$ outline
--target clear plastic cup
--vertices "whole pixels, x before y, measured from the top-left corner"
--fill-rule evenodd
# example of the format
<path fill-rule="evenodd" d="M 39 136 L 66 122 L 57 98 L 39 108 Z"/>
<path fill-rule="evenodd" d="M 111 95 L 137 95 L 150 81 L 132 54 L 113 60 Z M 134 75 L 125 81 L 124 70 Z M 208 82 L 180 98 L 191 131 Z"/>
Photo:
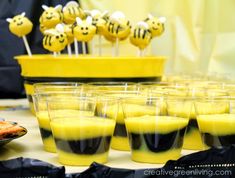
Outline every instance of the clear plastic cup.
<path fill-rule="evenodd" d="M 178 159 L 181 155 L 184 134 L 187 126 L 191 108 L 190 109 L 191 103 L 186 103 L 186 100 L 179 100 L 181 99 L 174 100 L 167 100 L 162 97 L 135 97 L 131 98 L 122 99 L 122 104 L 124 112 L 125 122 L 131 148 L 131 156 L 132 160 L 137 162 L 154 163 L 164 163 L 170 160 L 174 160 Z M 187 105 L 187 110 L 182 108 L 185 108 Z"/>
<path fill-rule="evenodd" d="M 205 98 L 195 102 L 195 108 L 197 116 L 197 120 L 199 127 L 199 128 L 204 145 L 204 149 L 207 149 L 211 147 L 218 147 L 218 148 L 235 144 L 235 126 L 234 128 L 235 122 L 235 99 L 233 98 L 218 96 L 220 97 L 209 98 Z"/>
<path fill-rule="evenodd" d="M 116 119 L 116 124 L 114 132 L 113 137 L 111 144 L 112 149 L 124 151 L 130 151 L 130 148 L 126 130 L 123 113 L 123 110 L 121 106 L 119 106 L 118 113 Z M 126 98 L 136 96 L 144 95 L 144 94 L 138 91 L 107 91 L 102 93 L 101 97 L 112 97 L 117 99 L 118 100 L 124 98 Z M 115 111 L 112 108 L 107 111 L 107 113 L 108 115 L 113 118 L 115 115 L 114 116 Z M 99 108 L 98 105 L 97 108 Z"/>
<path fill-rule="evenodd" d="M 49 114 L 51 120 L 50 124 L 56 144 L 59 161 L 62 164 L 67 165 L 86 166 L 91 164 L 92 162 L 105 163 L 108 161 L 108 155 L 111 141 L 114 130 L 115 124 L 116 123 L 115 118 L 108 116 L 107 112 L 111 107 L 117 114 L 118 107 L 117 100 L 105 99 L 98 99 L 98 100 L 94 97 L 60 97 L 60 98 L 48 100 L 48 104 Z M 96 107 L 97 103 L 100 105 L 100 109 L 98 112 Z"/>

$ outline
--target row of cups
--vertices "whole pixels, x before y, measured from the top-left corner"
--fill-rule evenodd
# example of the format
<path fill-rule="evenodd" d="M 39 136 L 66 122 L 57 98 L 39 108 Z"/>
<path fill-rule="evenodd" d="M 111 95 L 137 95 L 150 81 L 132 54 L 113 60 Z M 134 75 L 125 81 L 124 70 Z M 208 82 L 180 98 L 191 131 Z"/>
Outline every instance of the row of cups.
<path fill-rule="evenodd" d="M 229 146 L 235 143 L 235 129 L 233 125 L 235 122 L 235 116 L 234 112 L 235 100 L 229 93 L 232 89 L 232 83 L 228 89 L 221 88 L 221 83 L 215 82 L 200 82 L 200 84 L 163 82 L 158 83 L 148 82 L 138 84 L 122 82 L 111 83 L 103 82 L 97 82 L 88 84 L 74 83 L 44 83 L 34 84 L 34 90 L 33 101 L 45 150 L 51 152 L 55 152 L 58 154 L 59 162 L 65 165 L 89 165 L 94 161 L 101 163 L 107 162 L 110 145 L 113 149 L 131 151 L 131 157 L 133 161 L 152 163 L 164 163 L 169 160 L 174 160 L 179 158 L 181 153 L 182 147 L 186 149 L 207 149 L 211 147 L 220 147 Z"/>

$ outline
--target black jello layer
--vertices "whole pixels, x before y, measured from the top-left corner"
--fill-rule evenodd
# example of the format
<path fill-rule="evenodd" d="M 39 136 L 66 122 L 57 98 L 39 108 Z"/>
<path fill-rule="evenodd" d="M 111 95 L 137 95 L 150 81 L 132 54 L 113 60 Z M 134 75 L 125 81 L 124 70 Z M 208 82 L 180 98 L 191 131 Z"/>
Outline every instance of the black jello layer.
<path fill-rule="evenodd" d="M 127 137 L 127 133 L 126 129 L 125 124 L 117 123 L 116 124 L 114 132 L 114 136 L 123 137 Z"/>
<path fill-rule="evenodd" d="M 211 134 L 207 133 L 202 133 L 202 136 L 205 144 L 211 147 L 217 147 L 226 146 L 230 146 L 234 144 L 235 144 L 235 134 L 220 136 L 215 136 Z"/>
<path fill-rule="evenodd" d="M 186 130 L 186 134 L 190 133 L 191 131 L 195 129 L 199 129 L 198 124 L 196 119 L 190 119 Z"/>
<path fill-rule="evenodd" d="M 51 131 L 40 127 L 40 130 L 41 136 L 44 140 L 45 139 L 52 136 L 52 132 Z"/>
<path fill-rule="evenodd" d="M 158 133 L 146 133 L 142 134 L 132 133 L 129 134 L 130 144 L 131 142 L 131 147 L 133 150 L 137 150 L 142 148 L 146 148 L 151 151 L 154 152 L 159 152 L 166 151 L 172 148 L 181 148 L 183 143 L 183 139 L 186 127 L 178 131 L 174 131 L 166 134 Z"/>
<path fill-rule="evenodd" d="M 104 153 L 108 151 L 109 149 L 110 144 L 111 140 L 111 136 L 105 136 L 103 137 L 97 137 L 88 139 L 72 140 L 65 140 L 57 138 L 55 138 L 55 140 L 57 148 L 66 152 L 72 152 L 78 154 L 87 154 Z"/>

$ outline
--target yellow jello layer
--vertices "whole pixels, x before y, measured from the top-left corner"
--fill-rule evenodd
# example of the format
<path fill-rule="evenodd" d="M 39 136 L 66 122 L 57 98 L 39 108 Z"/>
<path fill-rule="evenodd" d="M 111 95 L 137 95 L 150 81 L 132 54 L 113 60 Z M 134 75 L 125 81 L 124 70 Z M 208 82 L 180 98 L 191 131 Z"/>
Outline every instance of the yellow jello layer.
<path fill-rule="evenodd" d="M 181 151 L 181 149 L 173 149 L 171 150 L 158 153 L 151 152 L 147 151 L 133 151 L 132 149 L 131 156 L 132 160 L 137 162 L 150 163 L 165 163 L 169 160 L 176 160 L 180 157 Z"/>
<path fill-rule="evenodd" d="M 61 164 L 75 166 L 87 166 L 94 162 L 101 163 L 106 163 L 108 159 L 108 152 L 102 153 L 102 154 L 84 155 L 71 153 L 65 152 L 61 150 L 57 149 L 57 152 L 59 157 L 59 161 Z"/>
<path fill-rule="evenodd" d="M 203 145 L 201 137 L 199 130 L 195 128 L 191 128 L 190 131 L 191 132 L 186 133 L 184 136 L 183 149 L 198 150 L 202 150 L 204 146 Z"/>
<path fill-rule="evenodd" d="M 52 136 L 49 137 L 45 139 L 42 139 L 45 152 L 46 151 L 55 153 L 56 151 L 56 147 L 54 139 Z"/>
<path fill-rule="evenodd" d="M 154 132 L 161 133 L 168 133 L 170 132 L 179 130 L 187 126 L 188 122 L 188 119 L 178 117 L 164 116 L 151 116 L 145 115 L 147 116 L 137 117 L 131 117 L 126 119 L 125 122 L 128 132 L 137 133 L 156 133 Z"/>
<path fill-rule="evenodd" d="M 199 130 L 204 133 L 209 133 L 213 135 L 220 136 L 224 135 L 235 134 L 235 114 L 213 114 L 211 115 L 199 115 L 197 118 L 197 119 L 199 126 Z"/>
<path fill-rule="evenodd" d="M 220 101 L 216 101 L 216 103 L 212 101 L 210 102 L 195 102 L 195 106 L 196 114 L 199 115 L 216 114 L 220 114 L 229 113 L 229 103 L 224 101 L 218 102 Z"/>
<path fill-rule="evenodd" d="M 128 138 L 126 137 L 119 137 L 113 136 L 111 144 L 111 148 L 116 150 L 125 151 L 130 151 L 130 147 Z"/>
<path fill-rule="evenodd" d="M 39 127 L 43 128 L 47 130 L 51 130 L 50 123 L 49 114 L 48 116 L 48 111 L 39 111 L 41 112 L 37 112 L 36 115 L 38 120 L 39 126 Z"/>
<path fill-rule="evenodd" d="M 147 105 L 130 104 L 129 104 L 125 104 L 124 107 L 124 115 L 127 117 L 135 117 L 147 115 L 159 115 L 162 111 L 163 113 L 164 108 L 154 106 L 150 105 L 149 106 Z"/>
<path fill-rule="evenodd" d="M 100 117 L 84 117 L 82 118 L 78 116 L 78 117 L 59 118 L 51 121 L 51 127 L 53 132 L 53 136 L 56 138 L 67 140 L 74 140 L 79 139 L 92 138 L 102 136 L 108 136 L 113 135 L 115 124 L 115 120 L 102 118 Z"/>

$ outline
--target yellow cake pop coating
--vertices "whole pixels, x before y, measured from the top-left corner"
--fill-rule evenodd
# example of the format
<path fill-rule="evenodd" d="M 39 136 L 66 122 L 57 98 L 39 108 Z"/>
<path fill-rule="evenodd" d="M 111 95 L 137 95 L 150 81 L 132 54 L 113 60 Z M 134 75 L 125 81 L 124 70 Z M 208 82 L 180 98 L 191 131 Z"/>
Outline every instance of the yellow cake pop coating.
<path fill-rule="evenodd" d="M 149 44 L 151 40 L 151 33 L 150 33 L 148 24 L 144 22 L 139 22 L 132 32 L 130 36 L 130 42 L 134 45 L 140 48 L 141 49 L 145 49 Z"/>
<path fill-rule="evenodd" d="M 108 12 L 109 11 L 104 11 L 102 14 L 99 10 L 93 9 L 95 10 L 87 11 L 85 12 L 92 17 L 92 26 L 93 24 L 96 28 L 96 33 L 100 35 L 103 35 L 105 28 L 107 22 L 106 19 Z"/>
<path fill-rule="evenodd" d="M 17 36 L 20 37 L 24 36 L 30 33 L 32 30 L 33 25 L 31 21 L 26 17 L 25 18 L 25 14 L 24 12 L 19 15 L 17 15 L 12 18 L 7 18 L 7 20 L 9 23 L 9 29 L 11 32 L 12 33 Z"/>
<path fill-rule="evenodd" d="M 58 24 L 55 29 L 46 30 L 44 33 L 45 33 L 45 35 L 43 39 L 43 47 L 48 50 L 52 52 L 59 52 L 65 48 L 68 43 L 67 35 L 63 32 L 63 25 L 61 28 L 61 24 Z"/>
<path fill-rule="evenodd" d="M 149 14 L 147 19 L 144 21 L 149 25 L 149 29 L 152 35 L 152 37 L 160 36 L 164 31 L 164 22 L 166 21 L 165 17 L 158 17 L 160 18 L 154 17 L 150 14 Z"/>
<path fill-rule="evenodd" d="M 54 28 L 57 24 L 62 23 L 63 19 L 63 15 L 61 11 L 62 10 L 62 6 L 60 5 L 55 6 L 57 7 L 49 7 L 45 5 L 42 5 L 42 7 L 44 10 L 44 11 L 40 17 L 39 21 L 40 23 L 40 29 L 43 33 L 43 31 L 49 29 Z"/>
<path fill-rule="evenodd" d="M 74 42 L 74 36 L 72 31 L 74 30 L 72 30 L 73 26 L 72 24 L 69 24 L 67 25 L 62 26 L 64 27 L 64 31 L 67 36 L 68 42 L 68 44 L 70 44 Z"/>
<path fill-rule="evenodd" d="M 76 19 L 77 25 L 75 25 L 74 29 L 73 27 L 74 37 L 79 41 L 87 42 L 89 41 L 93 38 L 96 32 L 96 27 L 92 25 L 92 20 L 91 16 L 88 16 L 87 19 L 82 21 L 78 16 Z"/>
<path fill-rule="evenodd" d="M 72 24 L 76 22 L 76 17 L 80 17 L 82 20 L 85 16 L 85 13 L 83 11 L 79 6 L 79 4 L 75 1 L 71 1 L 67 3 L 64 7 L 62 11 L 63 12 L 64 22 L 67 24 Z"/>
<path fill-rule="evenodd" d="M 125 40 L 129 35 L 131 31 L 131 26 L 129 20 L 126 19 L 124 14 L 122 12 L 118 11 L 115 11 L 110 17 L 109 21 L 107 22 L 106 29 L 109 33 L 112 36 L 119 39 L 120 40 Z"/>

